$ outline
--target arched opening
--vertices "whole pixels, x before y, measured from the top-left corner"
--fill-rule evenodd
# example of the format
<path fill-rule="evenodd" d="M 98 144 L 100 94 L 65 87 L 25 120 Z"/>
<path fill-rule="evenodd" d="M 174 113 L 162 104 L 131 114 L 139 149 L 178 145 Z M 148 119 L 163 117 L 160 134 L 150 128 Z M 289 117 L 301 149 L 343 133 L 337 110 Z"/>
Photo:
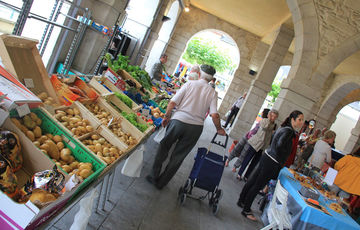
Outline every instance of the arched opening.
<path fill-rule="evenodd" d="M 262 119 L 261 116 L 262 111 L 266 108 L 267 108 L 271 109 L 273 106 L 276 99 L 280 92 L 281 88 L 280 86 L 283 80 L 287 78 L 289 74 L 291 67 L 290 65 L 285 65 L 280 67 L 276 75 L 272 84 L 272 89 L 268 94 L 261 108 L 258 113 L 257 117 L 253 124 L 252 129 L 256 124 L 256 123 L 260 121 Z"/>
<path fill-rule="evenodd" d="M 179 13 L 179 3 L 178 1 L 174 1 L 171 6 L 167 15 L 166 16 L 169 20 L 163 22 L 162 26 L 159 32 L 159 36 L 157 40 L 155 42 L 151 50 L 148 58 L 145 65 L 145 70 L 149 72 L 154 64 L 158 61 L 166 46 L 169 40 L 174 27 Z"/>
<path fill-rule="evenodd" d="M 240 62 L 240 53 L 237 45 L 233 38 L 223 31 L 212 29 L 207 29 L 194 34 L 188 41 L 185 49 L 180 58 L 174 73 L 180 77 L 184 77 L 193 65 L 209 64 L 214 66 L 217 71 L 215 76 L 216 80 L 216 89 L 218 93 L 219 100 L 218 101 L 218 105 L 219 107 L 229 87 Z"/>
<path fill-rule="evenodd" d="M 337 136 L 336 137 L 336 141 L 335 145 L 336 149 L 341 150 L 339 151 L 344 151 L 347 142 L 351 135 L 351 131 L 356 125 L 358 121 L 360 114 L 360 101 L 356 101 L 349 104 L 343 107 L 337 114 L 335 122 L 331 125 L 330 129 L 336 132 Z"/>

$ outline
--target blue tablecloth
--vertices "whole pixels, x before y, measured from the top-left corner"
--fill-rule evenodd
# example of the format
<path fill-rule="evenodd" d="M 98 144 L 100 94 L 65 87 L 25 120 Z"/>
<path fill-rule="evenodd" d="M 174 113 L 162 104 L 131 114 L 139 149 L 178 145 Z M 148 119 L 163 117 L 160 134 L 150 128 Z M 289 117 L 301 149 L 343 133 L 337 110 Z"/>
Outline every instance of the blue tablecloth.
<path fill-rule="evenodd" d="M 329 204 L 334 201 L 327 200 L 321 195 L 318 201 L 321 205 L 327 209 L 332 216 L 328 215 L 323 212 L 308 205 L 306 203 L 299 193 L 298 191 L 301 189 L 301 185 L 299 181 L 295 180 L 294 176 L 291 174 L 287 168 L 283 168 L 280 173 L 278 178 L 285 189 L 289 192 L 288 205 L 288 209 L 292 216 L 293 229 L 344 229 L 348 230 L 355 229 L 359 230 L 360 226 L 343 210 L 344 214 L 340 214 L 336 212 L 329 208 Z"/>

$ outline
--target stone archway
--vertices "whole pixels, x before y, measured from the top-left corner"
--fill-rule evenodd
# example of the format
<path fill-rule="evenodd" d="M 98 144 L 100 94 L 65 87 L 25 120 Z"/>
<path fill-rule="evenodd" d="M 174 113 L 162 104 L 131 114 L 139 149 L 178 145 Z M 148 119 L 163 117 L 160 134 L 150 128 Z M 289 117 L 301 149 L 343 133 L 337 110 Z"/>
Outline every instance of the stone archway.
<path fill-rule="evenodd" d="M 210 43 L 211 46 L 216 47 L 216 50 L 226 58 L 230 59 L 233 65 L 228 65 L 226 69 L 221 73 L 217 68 L 217 72 L 215 76 L 217 80 L 225 83 L 224 89 L 217 88 L 218 96 L 219 100 L 218 101 L 218 106 L 219 106 L 224 96 L 228 90 L 232 82 L 235 73 L 239 67 L 241 57 L 240 56 L 239 49 L 234 39 L 230 35 L 225 32 L 221 30 L 215 29 L 207 29 L 198 32 L 192 35 L 190 39 L 187 41 L 186 46 L 181 55 L 178 61 L 177 66 L 181 62 L 187 62 L 183 58 L 187 51 L 190 43 L 195 40 L 200 39 L 200 41 L 206 43 Z"/>
<path fill-rule="evenodd" d="M 339 111 L 346 105 L 352 102 L 360 100 L 360 83 L 353 82 L 349 81 L 350 82 L 345 82 L 340 86 L 335 89 L 327 96 L 322 104 L 318 113 L 316 119 L 320 125 L 320 126 L 327 127 L 334 122 Z"/>
<path fill-rule="evenodd" d="M 257 45 L 260 41 L 260 37 L 242 29 L 204 11 L 192 6 L 189 13 L 183 13 L 180 17 L 170 42 L 165 52 L 168 56 L 168 60 L 166 67 L 169 72 L 173 72 L 175 70 L 177 63 L 186 47 L 187 43 L 192 36 L 200 31 L 208 29 L 216 29 L 224 32 L 233 38 L 238 47 L 241 57 L 238 69 L 235 73 L 232 81 L 227 93 L 224 98 L 219 110 L 220 114 L 224 115 L 231 105 L 240 95 L 244 89 L 248 88 L 253 78 L 249 73 L 249 64 L 253 53 Z"/>

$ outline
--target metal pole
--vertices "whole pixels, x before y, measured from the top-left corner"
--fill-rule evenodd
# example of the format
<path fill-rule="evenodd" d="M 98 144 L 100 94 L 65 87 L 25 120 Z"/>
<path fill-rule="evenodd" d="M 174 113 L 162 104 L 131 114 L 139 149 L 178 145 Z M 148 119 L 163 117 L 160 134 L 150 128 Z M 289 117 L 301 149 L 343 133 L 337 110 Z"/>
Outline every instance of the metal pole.
<path fill-rule="evenodd" d="M 48 23 L 45 28 L 42 36 L 39 42 L 38 47 L 39 51 L 41 50 L 43 42 L 44 42 L 46 34 L 47 34 L 48 30 L 50 25 Z M 51 21 L 53 20 L 53 17 L 55 13 L 55 11 L 58 5 L 59 1 L 57 0 L 54 3 L 54 5 L 51 12 L 49 17 L 48 20 Z"/>
<path fill-rule="evenodd" d="M 101 65 L 103 61 L 103 57 L 109 48 L 109 47 L 115 36 L 119 27 L 117 24 L 118 21 L 120 17 L 121 13 L 119 13 L 117 18 L 115 22 L 114 29 L 112 36 L 109 38 L 105 46 L 101 52 L 100 56 L 98 60 L 95 68 L 94 75 L 97 75 L 101 66 Z"/>
<path fill-rule="evenodd" d="M 33 0 L 24 0 L 23 3 L 23 5 L 16 23 L 13 30 L 13 34 L 16 35 L 20 36 L 22 32 L 27 19 L 32 5 L 33 4 Z"/>
<path fill-rule="evenodd" d="M 47 36 L 44 44 L 40 53 L 41 57 L 44 54 L 45 50 L 51 36 L 54 26 L 53 23 L 50 27 L 50 29 Z M 54 19 L 53 21 L 56 22 L 59 15 L 62 7 L 63 5 L 63 0 L 61 0 L 57 10 L 55 14 Z M 47 26 L 48 27 L 49 23 Z"/>
<path fill-rule="evenodd" d="M 64 28 L 68 30 L 76 32 L 76 30 L 72 28 L 65 26 L 61 24 L 50 21 L 49 21 L 46 19 L 44 19 L 40 17 L 33 15 L 29 15 L 28 18 L 33 18 L 37 20 L 42 21 L 46 23 L 48 23 L 59 27 Z"/>

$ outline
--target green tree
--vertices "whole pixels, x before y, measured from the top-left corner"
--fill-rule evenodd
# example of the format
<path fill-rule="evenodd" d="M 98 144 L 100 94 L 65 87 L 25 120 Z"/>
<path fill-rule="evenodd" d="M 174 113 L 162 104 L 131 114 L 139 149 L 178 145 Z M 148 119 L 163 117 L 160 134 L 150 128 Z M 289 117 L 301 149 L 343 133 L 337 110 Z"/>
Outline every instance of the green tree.
<path fill-rule="evenodd" d="M 210 41 L 206 40 L 202 38 L 193 38 L 189 43 L 184 55 L 183 54 L 183 59 L 192 64 L 207 64 L 212 66 L 219 72 L 223 72 L 232 68 L 233 68 L 234 64 L 232 63 L 231 58 L 224 54 L 222 54 L 218 47 Z"/>
<path fill-rule="evenodd" d="M 272 90 L 267 94 L 272 97 L 272 102 L 274 103 L 279 94 L 280 90 L 281 90 L 280 85 L 280 83 L 273 83 L 272 86 Z"/>

